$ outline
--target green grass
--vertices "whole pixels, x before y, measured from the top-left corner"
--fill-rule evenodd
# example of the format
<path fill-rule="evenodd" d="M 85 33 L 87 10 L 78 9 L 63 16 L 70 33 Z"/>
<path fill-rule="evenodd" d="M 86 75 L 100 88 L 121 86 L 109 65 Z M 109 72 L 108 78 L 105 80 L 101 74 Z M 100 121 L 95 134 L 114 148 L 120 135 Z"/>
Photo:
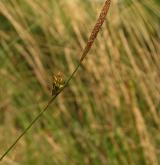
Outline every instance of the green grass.
<path fill-rule="evenodd" d="M 112 165 L 127 164 L 145 164 L 147 165 L 160 163 L 160 153 L 159 149 L 160 139 L 159 129 L 160 89 L 160 70 L 160 55 L 159 42 L 160 38 L 159 33 L 160 8 L 156 2 L 145 0 L 139 2 L 138 0 L 130 0 L 126 1 L 122 1 L 118 4 L 113 2 L 107 19 L 90 53 L 80 69 L 71 83 L 57 99 L 45 114 L 23 138 L 7 156 L 1 164 L 34 164 L 41 165 L 45 164 L 49 165 L 56 164 L 108 164 Z M 66 78 L 71 74 L 77 64 L 80 57 L 80 52 L 84 46 L 101 8 L 103 2 L 93 1 L 74 1 L 54 0 L 42 1 L 38 0 L 32 1 L 21 1 L 1 0 L 0 3 L 0 154 L 2 154 L 31 121 L 42 109 L 50 97 L 51 75 L 56 72 L 62 71 Z"/>

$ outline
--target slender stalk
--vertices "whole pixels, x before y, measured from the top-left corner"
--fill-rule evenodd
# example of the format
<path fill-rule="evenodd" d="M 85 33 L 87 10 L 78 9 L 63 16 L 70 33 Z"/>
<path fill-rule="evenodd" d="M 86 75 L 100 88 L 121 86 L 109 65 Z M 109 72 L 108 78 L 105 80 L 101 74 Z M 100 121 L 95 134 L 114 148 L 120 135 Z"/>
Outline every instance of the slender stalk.
<path fill-rule="evenodd" d="M 48 102 L 46 106 L 44 108 L 32 121 L 25 129 L 20 135 L 13 143 L 4 153 L 0 158 L 0 161 L 2 161 L 5 156 L 10 152 L 17 143 L 26 133 L 34 124 L 44 113 L 48 108 L 51 104 L 56 98 L 68 85 L 71 80 L 74 76 L 77 71 L 81 65 L 84 59 L 88 53 L 92 46 L 97 36 L 100 29 L 104 22 L 106 16 L 108 12 L 110 6 L 111 0 L 106 0 L 104 5 L 102 9 L 99 17 L 93 29 L 85 47 L 83 51 L 82 50 L 82 55 L 80 60 L 78 64 L 73 72 L 66 82 L 64 86 L 60 89 L 58 93 L 53 96 Z"/>

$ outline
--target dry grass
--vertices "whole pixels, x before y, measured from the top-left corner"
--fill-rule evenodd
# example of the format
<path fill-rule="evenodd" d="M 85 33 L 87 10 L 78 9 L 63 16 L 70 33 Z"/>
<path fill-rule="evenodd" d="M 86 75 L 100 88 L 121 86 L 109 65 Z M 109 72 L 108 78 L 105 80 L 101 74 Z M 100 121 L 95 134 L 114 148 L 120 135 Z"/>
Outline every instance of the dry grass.
<path fill-rule="evenodd" d="M 159 25 L 158 21 L 160 17 L 159 6 L 153 1 L 143 0 L 142 2 L 137 0 L 131 0 L 127 3 L 124 1 L 113 1 L 109 17 L 94 46 L 79 72 L 73 80 L 71 84 L 60 97 L 45 116 L 21 142 L 9 156 L 5 160 L 7 164 L 13 164 L 13 162 L 20 164 L 113 164 L 158 164 L 160 152 L 158 145 L 160 141 L 159 129 L 160 91 L 160 56 L 159 39 L 160 41 Z M 46 1 L 34 0 L 36 1 L 12 1 L 0 0 L 0 19 L 2 23 L 0 27 L 0 98 L 1 102 L 0 107 L 0 113 L 2 117 L 0 125 L 0 147 L 1 154 L 9 144 L 10 145 L 16 137 L 22 130 L 41 109 L 50 95 L 48 88 L 48 83 L 51 73 L 60 70 L 67 76 L 71 74 L 80 58 L 79 53 L 85 45 L 86 40 L 101 7 L 102 3 L 87 0 L 84 2 L 79 0 L 71 2 L 62 0 Z"/>

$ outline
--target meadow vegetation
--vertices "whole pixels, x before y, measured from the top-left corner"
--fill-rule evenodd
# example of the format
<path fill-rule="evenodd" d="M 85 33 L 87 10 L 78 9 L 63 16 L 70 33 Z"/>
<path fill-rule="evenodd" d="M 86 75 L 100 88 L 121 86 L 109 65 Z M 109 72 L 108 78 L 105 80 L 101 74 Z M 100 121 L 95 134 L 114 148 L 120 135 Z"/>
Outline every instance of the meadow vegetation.
<path fill-rule="evenodd" d="M 111 7 L 106 20 L 102 28 L 92 49 L 74 78 L 66 89 L 60 94 L 52 105 L 44 115 L 4 159 L 2 164 L 7 165 L 29 165 L 76 164 L 81 165 L 86 164 L 133 165 L 158 165 L 160 161 L 160 59 L 160 10 L 159 1 L 149 0 L 112 0 Z M 61 71 L 66 79 L 72 73 L 80 58 L 80 52 L 84 47 L 104 1 L 84 0 L 44 0 L 36 0 L 32 1 L 28 0 L 0 0 L 0 156 L 39 112 L 43 109 L 51 95 L 51 83 L 52 74 Z"/>

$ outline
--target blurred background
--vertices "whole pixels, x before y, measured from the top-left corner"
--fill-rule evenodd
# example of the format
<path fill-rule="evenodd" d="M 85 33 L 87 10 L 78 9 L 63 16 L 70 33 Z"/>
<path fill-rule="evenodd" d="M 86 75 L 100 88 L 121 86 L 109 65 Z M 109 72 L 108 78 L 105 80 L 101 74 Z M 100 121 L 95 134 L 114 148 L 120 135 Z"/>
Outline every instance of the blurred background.
<path fill-rule="evenodd" d="M 158 165 L 160 161 L 160 58 L 160 0 L 112 0 L 112 4 L 105 22 L 92 49 L 85 60 L 83 64 L 69 85 L 58 97 L 45 114 L 19 142 L 16 146 L 5 158 L 1 164 L 8 165 L 51 165 L 55 164 L 60 165 L 79 165 L 88 164 L 99 165 L 103 164 L 116 165 Z M 0 155 L 10 146 L 17 137 L 31 121 L 43 108 L 51 96 L 52 75 L 60 71 L 64 74 L 65 80 L 72 73 L 80 58 L 81 52 L 94 25 L 105 0 L 10 0 L 1 0 L 0 3 Z"/>

